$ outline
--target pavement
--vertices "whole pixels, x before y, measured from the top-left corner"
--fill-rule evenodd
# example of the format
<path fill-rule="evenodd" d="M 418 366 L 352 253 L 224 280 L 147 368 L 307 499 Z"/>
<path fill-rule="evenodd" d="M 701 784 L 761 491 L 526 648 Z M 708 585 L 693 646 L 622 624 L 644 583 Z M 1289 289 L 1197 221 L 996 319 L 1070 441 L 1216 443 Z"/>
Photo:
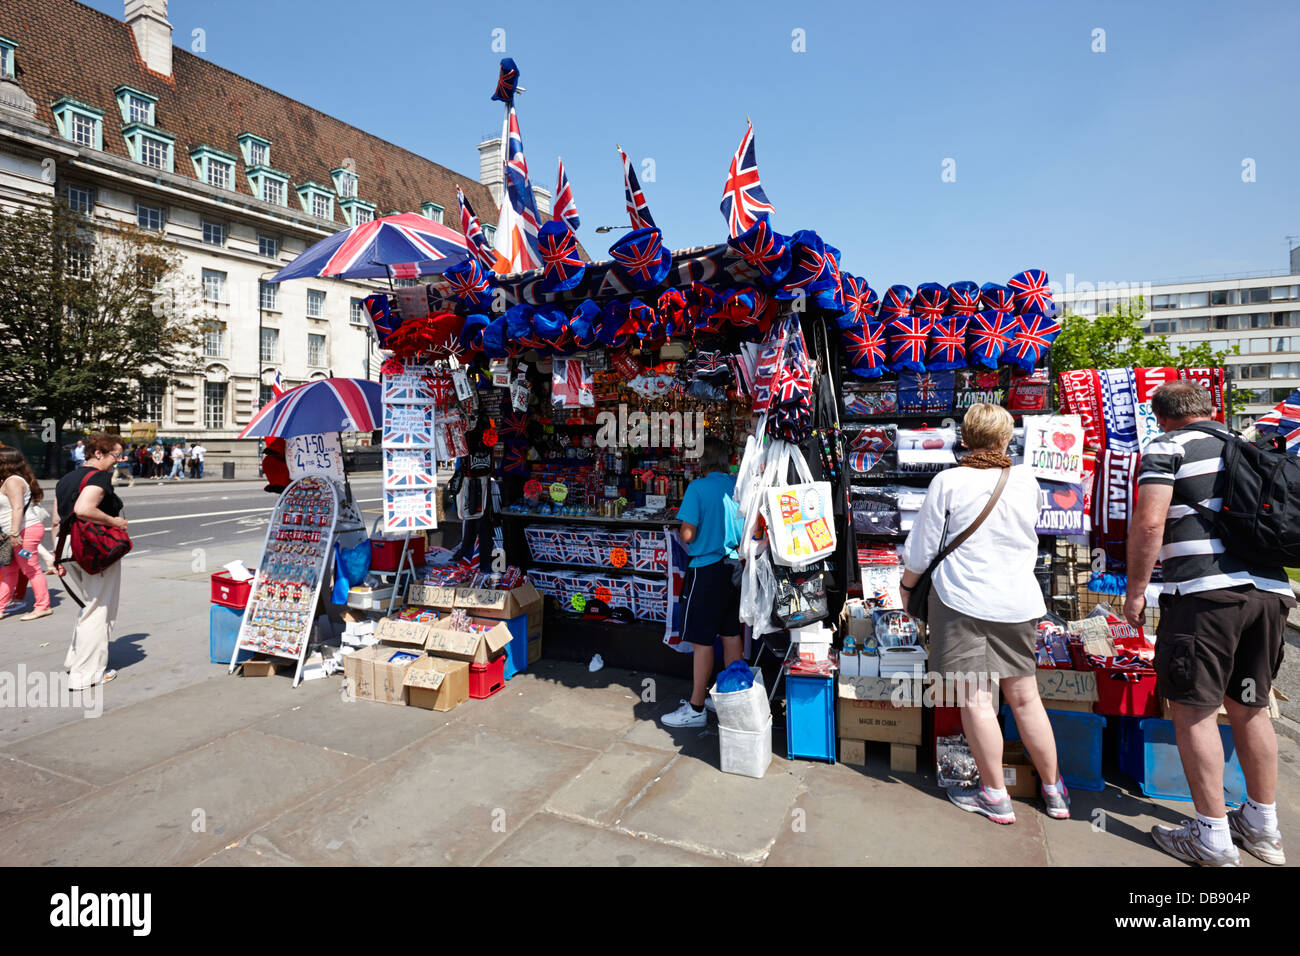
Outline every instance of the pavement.
<path fill-rule="evenodd" d="M 291 686 L 290 677 L 239 678 L 207 660 L 209 571 L 236 557 L 255 563 L 271 496 L 209 500 L 177 486 L 126 491 L 133 532 L 161 531 L 126 559 L 122 606 L 110 658 L 120 677 L 103 688 L 101 716 L 88 716 L 91 695 L 74 695 L 61 706 L 40 706 L 31 674 L 59 674 L 76 607 L 59 595 L 55 615 L 34 622 L 0 621 L 0 682 L 10 681 L 10 696 L 0 708 L 0 844 L 10 865 L 655 865 L 1051 865 L 1182 866 L 1153 847 L 1147 832 L 1155 822 L 1179 823 L 1191 804 L 1150 800 L 1118 774 L 1101 794 L 1073 790 L 1073 819 L 1053 822 L 1033 802 L 1016 801 L 1017 825 L 1003 828 L 951 806 L 929 773 L 891 773 L 886 745 L 869 745 L 866 768 L 785 759 L 782 734 L 774 734 L 776 755 L 765 777 L 756 779 L 721 773 L 716 728 L 669 731 L 656 722 L 688 690 L 684 682 L 662 676 L 543 660 L 488 700 L 471 700 L 446 714 L 344 698 L 338 677 Z M 1300 860 L 1300 742 L 1279 735 L 1279 812 Z M 22 674 L 28 690 L 14 699 L 11 687 Z M 360 483 L 357 498 L 374 498 L 373 487 Z M 1292 664 L 1300 656 L 1292 633 Z"/>

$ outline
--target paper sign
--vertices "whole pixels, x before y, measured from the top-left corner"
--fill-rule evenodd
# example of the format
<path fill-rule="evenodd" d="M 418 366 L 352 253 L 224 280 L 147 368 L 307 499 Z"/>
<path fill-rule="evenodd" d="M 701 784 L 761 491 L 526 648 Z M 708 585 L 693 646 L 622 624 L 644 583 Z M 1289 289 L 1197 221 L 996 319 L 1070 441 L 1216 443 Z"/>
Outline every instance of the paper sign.
<path fill-rule="evenodd" d="M 666 496 L 662 495 L 646 495 L 646 509 L 653 511 L 658 511 L 663 510 L 666 506 Z"/>
<path fill-rule="evenodd" d="M 414 606 L 446 608 L 451 608 L 455 605 L 456 588 L 412 583 L 408 590 L 407 603 Z"/>
<path fill-rule="evenodd" d="M 628 558 L 627 551 L 621 547 L 614 547 L 610 553 L 610 562 L 613 567 L 618 568 L 622 568 L 627 564 Z"/>
<path fill-rule="evenodd" d="M 1045 701 L 1097 701 L 1098 697 L 1095 672 L 1063 669 L 1037 669 L 1036 674 L 1040 697 Z"/>
<path fill-rule="evenodd" d="M 463 368 L 457 368 L 452 373 L 452 379 L 455 390 L 456 397 L 458 401 L 463 401 L 469 398 L 472 394 L 466 370 Z"/>
<path fill-rule="evenodd" d="M 1111 641 L 1110 628 L 1108 623 L 1103 617 L 1090 617 L 1075 621 L 1067 622 L 1067 628 L 1070 633 L 1082 638 L 1084 651 L 1095 656 L 1114 656 L 1115 652 L 1114 646 Z"/>
<path fill-rule="evenodd" d="M 1039 512 L 1036 528 L 1037 533 L 1048 535 L 1078 535 L 1084 533 L 1084 497 L 1081 485 L 1039 480 Z"/>
<path fill-rule="evenodd" d="M 902 678 L 884 677 L 865 677 L 851 678 L 839 677 L 837 684 L 838 697 L 849 699 L 877 701 L 889 701 L 900 704 L 920 704 L 922 700 L 921 686 L 920 681 Z"/>
<path fill-rule="evenodd" d="M 384 530 L 390 532 L 411 531 L 437 528 L 435 490 L 393 490 L 385 489 L 384 494 Z"/>
<path fill-rule="evenodd" d="M 1027 416 L 1024 421 L 1025 445 L 1024 459 L 1036 477 L 1053 481 L 1079 484 L 1083 476 L 1083 431 L 1080 417 L 1076 415 L 1056 416 Z"/>
<path fill-rule="evenodd" d="M 492 383 L 494 387 L 507 388 L 510 386 L 510 372 L 508 360 L 504 359 L 500 359 L 491 361 L 490 368 L 492 379 Z"/>
<path fill-rule="evenodd" d="M 1143 451 L 1149 442 L 1162 433 L 1152 410 L 1151 402 L 1147 401 L 1136 404 L 1136 418 L 1139 449 Z"/>
<path fill-rule="evenodd" d="M 568 490 L 565 484 L 557 481 L 551 484 L 549 488 L 549 494 L 552 500 L 558 503 L 563 503 L 567 497 Z"/>
<path fill-rule="evenodd" d="M 434 396 L 424 376 L 432 375 L 433 369 L 427 366 L 407 365 L 402 373 L 382 376 L 381 395 L 384 404 L 418 404 L 432 402 Z"/>
<path fill-rule="evenodd" d="M 383 452 L 384 458 L 384 487 L 390 489 L 413 489 L 434 488 L 436 480 L 436 470 L 431 449 L 417 448 L 385 448 Z"/>
<path fill-rule="evenodd" d="M 319 475 L 340 480 L 344 478 L 342 453 L 338 433 L 328 433 L 295 436 L 286 440 L 285 458 L 291 480 L 295 480 L 307 475 Z"/>
<path fill-rule="evenodd" d="M 427 624 L 411 621 L 387 618 L 380 621 L 376 630 L 376 635 L 381 642 L 390 645 L 415 647 L 424 648 L 432 630 Z"/>
<path fill-rule="evenodd" d="M 385 404 L 383 411 L 383 446 L 412 448 L 433 446 L 434 442 L 434 405 L 427 404 Z"/>

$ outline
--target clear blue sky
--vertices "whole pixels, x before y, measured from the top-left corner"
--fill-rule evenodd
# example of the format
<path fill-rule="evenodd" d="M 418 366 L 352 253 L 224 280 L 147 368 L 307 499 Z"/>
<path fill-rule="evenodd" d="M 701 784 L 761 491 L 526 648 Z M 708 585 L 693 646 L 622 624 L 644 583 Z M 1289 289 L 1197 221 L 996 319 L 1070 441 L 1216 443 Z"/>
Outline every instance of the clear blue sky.
<path fill-rule="evenodd" d="M 882 289 L 895 282 L 1003 280 L 1023 268 L 1039 265 L 1056 280 L 1131 281 L 1287 267 L 1286 234 L 1300 233 L 1300 84 L 1295 77 L 1300 3 L 1005 3 L 935 2 L 883 3 L 688 2 L 626 3 L 512 2 L 171 0 L 169 14 L 179 46 L 202 27 L 210 60 L 468 175 L 478 173 L 477 141 L 500 132 L 502 106 L 489 100 L 502 54 L 517 60 L 526 92 L 517 103 L 533 181 L 554 189 L 556 155 L 564 156 L 583 222 L 579 237 L 598 258 L 608 244 L 593 226 L 626 222 L 616 141 L 636 160 L 654 158 L 657 178 L 642 185 L 670 247 L 707 244 L 726 236 L 718 207 L 725 171 L 750 115 L 755 123 L 759 166 L 779 232 L 811 227 L 843 252 L 843 266 Z M 121 18 L 121 0 L 93 0 L 92 5 Z M 1244 158 L 1255 160 L 1255 183 L 1241 181 Z M 956 182 L 940 181 L 946 158 L 955 160 Z M 495 28 L 505 30 L 505 55 L 492 49 Z M 794 30 L 803 30 L 806 52 L 792 51 Z M 1095 29 L 1104 30 L 1105 52 L 1093 52 Z"/>

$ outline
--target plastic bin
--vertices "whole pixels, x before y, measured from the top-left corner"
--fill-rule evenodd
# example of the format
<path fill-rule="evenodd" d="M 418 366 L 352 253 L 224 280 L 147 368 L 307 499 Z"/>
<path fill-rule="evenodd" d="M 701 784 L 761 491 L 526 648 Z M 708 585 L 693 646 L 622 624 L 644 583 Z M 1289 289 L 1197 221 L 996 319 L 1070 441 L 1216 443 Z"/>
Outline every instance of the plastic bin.
<path fill-rule="evenodd" d="M 371 570 L 378 572 L 392 572 L 398 570 L 404 538 L 382 538 L 376 537 L 370 539 L 371 551 Z M 426 536 L 422 533 L 417 535 L 412 535 L 409 539 L 408 553 L 413 559 L 415 567 L 422 567 L 425 563 Z"/>
<path fill-rule="evenodd" d="M 225 569 L 211 575 L 211 603 L 217 605 L 242 611 L 247 605 L 255 577 L 243 582 L 234 581 Z M 255 574 L 257 569 L 250 569 Z"/>
<path fill-rule="evenodd" d="M 471 663 L 469 675 L 469 697 L 475 699 L 485 699 L 502 690 L 505 685 L 504 669 L 506 657 L 504 654 L 485 664 Z"/>
<path fill-rule="evenodd" d="M 1068 786 L 1075 789 L 1099 792 L 1106 788 L 1102 771 L 1102 732 L 1107 722 L 1107 717 L 1095 714 L 1047 710 L 1047 714 L 1053 729 L 1057 748 L 1059 772 Z M 1008 741 L 1019 741 L 1020 737 L 1010 707 L 1003 705 L 1002 712 L 1005 718 L 1005 736 Z"/>
<path fill-rule="evenodd" d="M 1160 702 L 1156 692 L 1156 675 L 1152 673 L 1144 674 L 1136 681 L 1118 680 L 1102 671 L 1096 674 L 1098 700 L 1093 709 L 1097 714 L 1131 717 L 1160 717 Z"/>
<path fill-rule="evenodd" d="M 1119 764 L 1121 771 L 1138 783 L 1144 795 L 1160 799 L 1191 802 L 1191 795 L 1177 748 L 1174 729 L 1172 721 L 1160 718 L 1133 718 L 1121 719 L 1119 731 Z M 1231 805 L 1240 805 L 1246 798 L 1246 784 L 1243 770 L 1235 750 L 1231 726 L 1220 724 L 1219 728 L 1225 755 L 1225 765 L 1223 783 L 1225 801 Z"/>
<path fill-rule="evenodd" d="M 229 664 L 235 649 L 243 616 L 242 609 L 237 610 L 221 605 L 213 605 L 210 609 L 210 662 L 218 664 Z M 243 662 L 253 656 L 253 651 L 240 651 L 239 661 Z"/>
<path fill-rule="evenodd" d="M 512 636 L 505 649 L 504 679 L 508 681 L 519 673 L 526 671 L 529 661 L 528 621 L 526 615 L 519 615 L 506 621 L 507 626 Z"/>
<path fill-rule="evenodd" d="M 759 732 L 765 725 L 770 727 L 771 711 L 761 670 L 756 667 L 750 667 L 755 682 L 749 689 L 731 692 L 718 692 L 715 685 L 709 692 L 715 705 L 719 728 L 752 733 Z"/>
<path fill-rule="evenodd" d="M 786 674 L 786 693 L 787 751 L 790 759 L 800 758 L 836 762 L 835 707 L 835 684 L 833 679 L 819 676 L 794 676 Z"/>
<path fill-rule="evenodd" d="M 745 731 L 719 726 L 720 750 L 720 768 L 725 772 L 759 778 L 763 777 L 772 759 L 772 718 L 769 712 L 762 729 L 757 731 Z"/>

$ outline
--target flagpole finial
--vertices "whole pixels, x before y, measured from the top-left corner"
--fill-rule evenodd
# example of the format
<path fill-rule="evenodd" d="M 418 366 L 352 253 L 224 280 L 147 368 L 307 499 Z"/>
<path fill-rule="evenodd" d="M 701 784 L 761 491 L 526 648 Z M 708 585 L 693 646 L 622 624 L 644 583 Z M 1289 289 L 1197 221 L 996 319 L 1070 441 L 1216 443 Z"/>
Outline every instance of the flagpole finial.
<path fill-rule="evenodd" d="M 748 113 L 747 115 L 747 125 L 752 125 L 752 121 Z"/>

